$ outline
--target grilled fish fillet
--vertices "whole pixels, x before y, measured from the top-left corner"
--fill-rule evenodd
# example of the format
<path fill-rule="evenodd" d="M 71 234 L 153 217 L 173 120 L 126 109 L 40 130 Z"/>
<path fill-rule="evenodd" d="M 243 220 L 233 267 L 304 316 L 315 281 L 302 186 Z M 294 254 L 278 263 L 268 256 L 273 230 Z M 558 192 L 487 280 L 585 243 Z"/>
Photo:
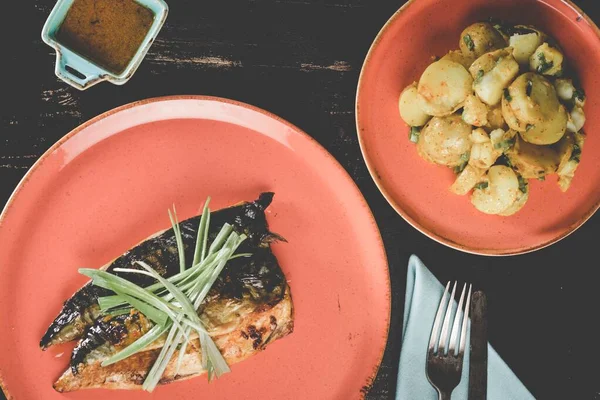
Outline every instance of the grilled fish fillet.
<path fill-rule="evenodd" d="M 293 329 L 293 310 L 289 287 L 285 293 L 284 298 L 275 306 L 269 310 L 249 314 L 240 324 L 239 328 L 221 335 L 210 334 L 229 365 L 242 361 L 265 348 L 270 343 L 291 333 Z M 98 388 L 111 389 L 140 389 L 147 373 L 160 353 L 160 348 L 136 354 L 126 359 L 103 368 L 100 364 L 108 355 L 102 352 L 96 351 L 91 354 L 88 362 L 80 366 L 76 374 L 68 368 L 53 386 L 58 392 L 66 392 L 84 389 Z M 194 346 L 188 346 L 181 366 L 177 375 L 175 373 L 179 352 L 175 352 L 161 379 L 160 384 L 164 384 L 179 380 L 188 379 L 205 373 L 201 366 L 201 358 L 200 345 L 198 339 L 193 339 Z"/>
<path fill-rule="evenodd" d="M 229 364 L 240 361 L 263 349 L 269 343 L 293 331 L 293 307 L 289 288 L 276 258 L 269 247 L 271 242 L 285 239 L 269 231 L 264 211 L 272 201 L 273 193 L 263 193 L 255 202 L 247 202 L 211 213 L 209 229 L 209 245 L 225 223 L 231 224 L 236 232 L 246 234 L 248 238 L 237 251 L 253 255 L 232 260 L 227 264 L 197 312 Z M 54 385 L 57 391 L 69 391 L 91 387 L 138 388 L 159 352 L 164 339 L 159 339 L 149 348 L 125 360 L 107 367 L 99 366 L 102 361 L 145 334 L 154 325 L 139 312 L 112 317 L 100 316 L 98 297 L 112 295 L 110 291 L 92 285 L 88 283 L 68 300 L 41 340 L 40 346 L 44 349 L 55 344 L 79 340 L 71 356 L 70 367 Z M 179 272 L 179 261 L 174 232 L 170 228 L 152 236 L 102 268 L 110 272 L 116 268 L 137 268 L 135 261 L 145 261 L 162 276 L 169 277 Z M 168 369 L 161 382 L 165 383 L 202 374 L 197 350 L 190 347 L 179 376 L 173 376 L 173 369 Z M 192 259 L 200 216 L 183 221 L 180 225 L 187 261 Z M 141 286 L 151 285 L 155 280 L 138 274 L 115 273 Z"/>

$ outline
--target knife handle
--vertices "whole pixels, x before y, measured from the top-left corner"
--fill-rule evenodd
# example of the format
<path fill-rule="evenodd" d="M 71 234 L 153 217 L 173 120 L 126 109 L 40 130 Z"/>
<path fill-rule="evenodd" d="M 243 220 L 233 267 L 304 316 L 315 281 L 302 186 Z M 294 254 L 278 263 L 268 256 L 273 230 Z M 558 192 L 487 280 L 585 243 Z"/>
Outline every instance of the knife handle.
<path fill-rule="evenodd" d="M 476 291 L 473 295 L 472 299 L 471 310 L 470 350 L 469 392 L 468 400 L 486 400 L 487 396 L 487 361 L 488 357 L 487 336 L 487 299 L 484 293 L 480 291 Z"/>

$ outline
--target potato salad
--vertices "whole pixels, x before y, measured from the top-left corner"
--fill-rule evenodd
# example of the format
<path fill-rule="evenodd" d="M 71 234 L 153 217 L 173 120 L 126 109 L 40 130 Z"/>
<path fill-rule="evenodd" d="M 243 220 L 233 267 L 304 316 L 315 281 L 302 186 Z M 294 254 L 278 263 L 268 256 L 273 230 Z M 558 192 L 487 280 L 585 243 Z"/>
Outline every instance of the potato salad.
<path fill-rule="evenodd" d="M 451 51 L 428 66 L 418 80 L 404 89 L 399 98 L 400 117 L 410 126 L 409 140 L 415 144 L 419 155 L 427 161 L 452 168 L 457 176 L 450 189 L 455 195 L 471 195 L 471 202 L 477 210 L 487 214 L 510 216 L 522 209 L 529 198 L 529 179 L 545 180 L 549 176 L 556 177 L 559 188 L 564 192 L 568 190 L 580 161 L 584 142 L 583 127 L 585 123 L 585 94 L 569 70 L 561 47 L 555 40 L 533 26 L 518 25 L 514 26 L 502 23 L 482 22 L 468 26 L 460 36 L 459 49 Z"/>

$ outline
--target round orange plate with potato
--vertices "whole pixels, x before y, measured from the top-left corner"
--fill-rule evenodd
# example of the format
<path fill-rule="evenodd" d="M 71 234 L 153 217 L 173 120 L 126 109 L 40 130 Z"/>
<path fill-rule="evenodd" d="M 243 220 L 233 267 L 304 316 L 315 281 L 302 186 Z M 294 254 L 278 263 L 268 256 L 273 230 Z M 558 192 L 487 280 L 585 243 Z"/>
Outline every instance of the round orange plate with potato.
<path fill-rule="evenodd" d="M 98 268 L 153 233 L 170 226 L 167 209 L 175 202 L 181 220 L 198 214 L 207 195 L 212 197 L 211 208 L 215 210 L 257 197 L 260 192 L 273 191 L 276 195 L 266 214 L 270 228 L 289 241 L 271 246 L 290 284 L 295 312 L 293 333 L 246 360 L 231 366 L 232 372 L 209 384 L 205 376 L 157 387 L 151 398 L 178 399 L 360 399 L 376 374 L 386 343 L 390 313 L 390 286 L 386 255 L 377 226 L 365 201 L 352 180 L 332 156 L 299 129 L 262 110 L 224 99 L 186 96 L 155 99 L 139 102 L 108 112 L 75 129 L 41 157 L 13 194 L 0 218 L 0 381 L 9 399 L 148 399 L 150 394 L 140 391 L 81 390 L 60 395 L 51 386 L 68 365 L 72 344 L 40 351 L 39 341 L 64 301 L 88 280 L 76 271 L 81 267 Z"/>
<path fill-rule="evenodd" d="M 530 252 L 547 246 L 565 237 L 584 223 L 600 206 L 600 134 L 600 115 L 597 111 L 600 100 L 600 85 L 596 68 L 600 63 L 600 41 L 598 28 L 578 9 L 567 1 L 555 0 L 476 0 L 459 2 L 451 0 L 411 0 L 393 15 L 378 35 L 367 56 L 359 81 L 356 105 L 357 128 L 362 151 L 372 176 L 389 203 L 413 226 L 428 236 L 446 245 L 466 252 L 488 255 L 510 255 Z M 434 56 L 442 56 L 450 50 L 458 49 L 461 31 L 474 22 L 486 20 L 491 17 L 502 19 L 511 23 L 533 25 L 557 39 L 587 94 L 586 112 L 588 117 L 584 129 L 587 135 L 580 166 L 569 190 L 563 194 L 556 183 L 556 176 L 550 176 L 543 182 L 531 180 L 529 201 L 521 211 L 509 218 L 482 214 L 473 207 L 469 196 L 458 196 L 449 192 L 455 176 L 450 169 L 429 163 L 419 157 L 415 145 L 408 140 L 409 128 L 399 116 L 398 97 L 404 88 L 419 78 Z"/>

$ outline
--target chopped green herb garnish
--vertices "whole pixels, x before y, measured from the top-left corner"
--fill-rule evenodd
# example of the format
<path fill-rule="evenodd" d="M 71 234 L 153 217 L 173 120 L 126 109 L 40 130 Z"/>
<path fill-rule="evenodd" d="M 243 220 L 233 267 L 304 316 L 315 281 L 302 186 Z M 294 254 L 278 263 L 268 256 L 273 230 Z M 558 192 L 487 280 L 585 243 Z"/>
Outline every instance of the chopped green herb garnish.
<path fill-rule="evenodd" d="M 569 161 L 573 161 L 577 163 L 581 162 L 580 161 L 582 151 L 580 146 L 574 143 L 572 153 L 570 158 Z"/>
<path fill-rule="evenodd" d="M 409 134 L 409 140 L 414 143 L 418 143 L 419 138 L 421 129 L 420 127 L 411 127 Z"/>
<path fill-rule="evenodd" d="M 466 34 L 463 38 L 464 43 L 468 46 L 467 47 L 470 51 L 474 51 L 475 47 L 475 45 L 470 35 L 468 34 Z"/>
<path fill-rule="evenodd" d="M 534 128 L 536 126 L 532 124 L 527 124 L 526 127 L 526 131 L 528 131 Z"/>
<path fill-rule="evenodd" d="M 531 95 L 533 86 L 533 82 L 530 80 L 528 80 L 526 86 L 526 94 L 529 98 Z"/>
<path fill-rule="evenodd" d="M 545 181 L 546 178 L 545 175 L 541 175 L 536 178 L 540 181 Z"/>
<path fill-rule="evenodd" d="M 474 188 L 477 189 L 481 190 L 486 189 L 489 185 L 489 183 L 484 181 L 485 182 L 481 182 L 475 185 Z"/>
<path fill-rule="evenodd" d="M 484 75 L 484 70 L 480 70 L 482 69 L 478 70 L 475 80 L 475 83 L 479 83 L 483 77 Z"/>
<path fill-rule="evenodd" d="M 513 101 L 512 100 L 512 97 L 508 88 L 505 88 L 503 94 L 504 94 L 504 98 L 509 102 Z"/>
<path fill-rule="evenodd" d="M 501 141 L 495 144 L 494 147 L 496 149 L 500 149 L 503 151 L 505 151 L 509 149 L 514 145 L 516 141 L 516 137 L 512 137 L 512 138 Z"/>
<path fill-rule="evenodd" d="M 469 158 L 470 158 L 470 154 L 471 153 L 467 152 L 463 154 L 462 154 L 460 158 L 461 164 L 457 166 L 453 169 L 456 174 L 460 173 L 465 169 L 468 164 Z"/>
<path fill-rule="evenodd" d="M 538 59 L 540 63 L 538 67 L 537 68 L 537 72 L 541 74 L 551 69 L 554 65 L 555 64 L 551 61 L 547 61 L 545 57 L 545 54 L 543 52 L 538 54 Z"/>
<path fill-rule="evenodd" d="M 575 89 L 573 96 L 574 98 L 575 99 L 581 102 L 585 101 L 585 99 L 586 97 L 584 92 L 583 89 Z"/>
<path fill-rule="evenodd" d="M 527 193 L 527 188 L 528 184 L 526 180 L 520 175 L 518 175 L 519 189 L 522 193 Z"/>

